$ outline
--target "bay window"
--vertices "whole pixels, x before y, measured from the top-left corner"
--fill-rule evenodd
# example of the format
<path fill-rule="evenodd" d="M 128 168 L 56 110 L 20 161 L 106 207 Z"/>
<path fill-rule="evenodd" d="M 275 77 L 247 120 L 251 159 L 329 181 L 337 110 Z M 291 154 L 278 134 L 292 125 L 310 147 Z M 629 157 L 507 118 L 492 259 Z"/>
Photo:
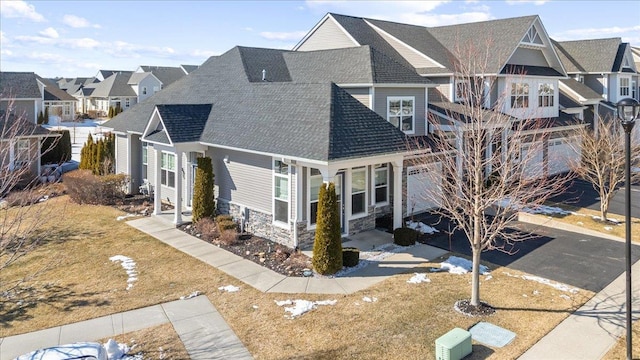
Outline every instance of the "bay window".
<path fill-rule="evenodd" d="M 175 154 L 163 152 L 161 159 L 161 184 L 168 187 L 173 188 L 175 187 L 176 168 L 175 163 Z"/>
<path fill-rule="evenodd" d="M 512 83 L 511 90 L 511 108 L 529 108 L 529 84 L 525 83 Z"/>
<path fill-rule="evenodd" d="M 374 174 L 375 180 L 374 184 L 375 188 L 375 203 L 380 204 L 388 202 L 388 187 L 389 179 L 388 164 L 379 164 L 375 165 L 375 169 Z"/>
<path fill-rule="evenodd" d="M 310 184 L 309 192 L 310 214 L 309 218 L 311 226 L 317 222 L 317 216 L 319 197 L 319 191 L 321 186 L 323 182 L 321 174 L 319 170 L 311 168 L 310 171 L 309 185 Z"/>
<path fill-rule="evenodd" d="M 289 223 L 289 166 L 285 163 L 279 160 L 274 160 L 274 191 L 273 216 L 274 222 Z"/>
<path fill-rule="evenodd" d="M 623 78 L 620 78 L 620 96 L 629 96 L 630 90 L 630 79 L 628 78 Z"/>

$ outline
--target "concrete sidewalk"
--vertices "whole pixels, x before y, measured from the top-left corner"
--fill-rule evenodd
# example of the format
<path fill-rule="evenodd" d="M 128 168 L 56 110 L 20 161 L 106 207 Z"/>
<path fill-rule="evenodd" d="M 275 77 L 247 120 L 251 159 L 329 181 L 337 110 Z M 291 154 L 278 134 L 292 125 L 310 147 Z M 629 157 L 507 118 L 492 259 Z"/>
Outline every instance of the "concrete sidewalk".
<path fill-rule="evenodd" d="M 344 277 L 335 278 L 289 277 L 275 272 L 244 258 L 231 253 L 214 245 L 192 236 L 178 229 L 171 223 L 163 219 L 154 216 L 128 221 L 127 224 L 154 237 L 159 240 L 224 272 L 263 292 L 276 293 L 349 294 L 365 289 L 384 280 L 390 276 L 404 272 L 447 253 L 447 251 L 427 245 L 417 244 L 403 252 L 392 255 L 378 262 L 374 262 Z M 359 244 L 362 251 L 364 244 L 378 244 L 384 242 L 391 242 L 391 235 L 378 231 L 371 231 L 355 237 L 354 242 L 346 242 L 345 246 Z M 367 236 L 371 239 L 362 238 Z"/>
<path fill-rule="evenodd" d="M 40 348 L 82 341 L 93 341 L 168 323 L 172 324 L 184 345 L 191 359 L 252 359 L 251 355 L 214 307 L 205 296 L 199 296 L 188 300 L 179 300 L 162 304 L 65 325 L 47 329 L 0 339 L 0 360 L 8 360 Z"/>

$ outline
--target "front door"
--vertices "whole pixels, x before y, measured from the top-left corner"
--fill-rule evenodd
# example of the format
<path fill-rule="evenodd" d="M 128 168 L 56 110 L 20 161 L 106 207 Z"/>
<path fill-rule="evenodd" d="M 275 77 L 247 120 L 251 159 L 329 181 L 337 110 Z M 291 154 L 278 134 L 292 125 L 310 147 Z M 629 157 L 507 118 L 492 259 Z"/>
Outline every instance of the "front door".
<path fill-rule="evenodd" d="M 192 205 L 192 200 L 194 191 L 195 179 L 197 167 L 197 158 L 204 156 L 198 152 L 190 152 L 189 155 L 188 174 L 188 180 L 186 188 L 187 194 L 185 194 L 186 202 L 186 207 L 191 209 Z"/>

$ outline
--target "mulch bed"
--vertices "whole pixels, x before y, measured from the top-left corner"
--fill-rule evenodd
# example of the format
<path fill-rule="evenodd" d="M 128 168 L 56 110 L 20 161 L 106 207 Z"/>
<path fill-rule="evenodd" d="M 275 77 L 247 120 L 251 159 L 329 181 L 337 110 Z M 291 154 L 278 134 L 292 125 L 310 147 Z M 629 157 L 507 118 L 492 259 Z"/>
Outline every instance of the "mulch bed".
<path fill-rule="evenodd" d="M 463 314 L 471 317 L 482 316 L 487 316 L 492 315 L 496 312 L 495 308 L 488 304 L 481 301 L 478 306 L 474 306 L 470 304 L 470 300 L 464 299 L 465 300 L 460 300 L 455 303 L 455 309 L 459 312 Z"/>
<path fill-rule="evenodd" d="M 204 239 L 201 233 L 190 223 L 184 223 L 177 228 L 204 241 L 214 244 L 226 250 L 260 265 L 286 276 L 296 277 L 311 276 L 311 258 L 298 251 L 289 248 L 285 246 L 263 238 L 247 233 L 239 234 L 238 239 L 234 244 L 228 245 L 214 239 L 210 241 Z"/>

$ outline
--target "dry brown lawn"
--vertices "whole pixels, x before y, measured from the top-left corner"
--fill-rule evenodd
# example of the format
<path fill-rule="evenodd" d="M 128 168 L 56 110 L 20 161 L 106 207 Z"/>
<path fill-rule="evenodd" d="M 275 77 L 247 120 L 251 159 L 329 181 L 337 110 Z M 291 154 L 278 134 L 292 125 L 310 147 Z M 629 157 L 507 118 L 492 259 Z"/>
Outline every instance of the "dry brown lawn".
<path fill-rule="evenodd" d="M 50 200 L 49 206 L 66 206 L 64 217 L 49 225 L 50 242 L 12 267 L 3 271 L 2 277 L 10 279 L 38 268 L 44 262 L 56 260 L 59 264 L 27 285 L 22 295 L 28 301 L 20 308 L 13 301 L 1 303 L 0 336 L 12 335 L 174 300 L 197 290 L 205 293 L 256 359 L 359 358 L 410 359 L 434 358 L 434 340 L 456 326 L 467 329 L 479 321 L 487 321 L 515 332 L 517 336 L 514 342 L 501 349 L 492 349 L 475 343 L 473 358 L 514 359 L 590 298 L 594 294 L 581 289 L 577 294 L 565 293 L 548 286 L 513 276 L 521 273 L 513 270 L 492 266 L 492 279 L 482 279 L 482 299 L 497 308 L 497 314 L 484 318 L 469 318 L 453 310 L 454 301 L 469 297 L 471 275 L 454 275 L 446 273 L 429 273 L 430 283 L 408 284 L 411 273 L 394 276 L 364 291 L 348 295 L 265 294 L 116 220 L 123 213 L 108 207 L 75 205 L 63 197 Z M 322 306 L 296 319 L 287 319 L 283 308 L 275 305 L 274 300 L 338 300 L 335 306 Z M 137 262 L 138 278 L 131 290 L 125 291 L 127 276 L 120 264 L 109 261 L 112 255 L 126 255 Z M 240 286 L 240 291 L 233 293 L 222 292 L 217 288 L 226 285 Z M 424 272 L 437 263 L 429 263 L 413 271 Z M 363 296 L 378 298 L 374 303 L 363 302 Z"/>
<path fill-rule="evenodd" d="M 130 347 L 129 355 L 143 354 L 144 359 L 152 360 L 154 359 L 175 360 L 188 359 L 189 357 L 177 334 L 170 323 L 162 325 L 103 339 L 99 342 L 106 343 L 110 338 L 121 344 L 126 344 Z"/>
<path fill-rule="evenodd" d="M 614 214 L 609 214 L 607 218 L 619 221 L 618 225 L 611 223 L 607 223 L 594 219 L 593 216 L 600 217 L 600 212 L 598 211 L 584 208 L 580 208 L 564 204 L 552 203 L 548 205 L 559 207 L 577 214 L 563 215 L 551 215 L 554 219 L 574 225 L 580 226 L 588 229 L 620 237 L 624 239 L 625 237 L 625 227 L 624 222 L 625 216 Z M 640 219 L 632 218 L 632 242 L 640 243 Z M 538 215 L 541 216 L 549 216 L 547 215 Z"/>
<path fill-rule="evenodd" d="M 622 337 L 621 337 L 611 350 L 607 353 L 603 359 L 609 360 L 626 359 L 626 330 Z M 633 324 L 632 331 L 632 351 L 633 359 L 640 359 L 640 321 L 636 320 Z"/>

